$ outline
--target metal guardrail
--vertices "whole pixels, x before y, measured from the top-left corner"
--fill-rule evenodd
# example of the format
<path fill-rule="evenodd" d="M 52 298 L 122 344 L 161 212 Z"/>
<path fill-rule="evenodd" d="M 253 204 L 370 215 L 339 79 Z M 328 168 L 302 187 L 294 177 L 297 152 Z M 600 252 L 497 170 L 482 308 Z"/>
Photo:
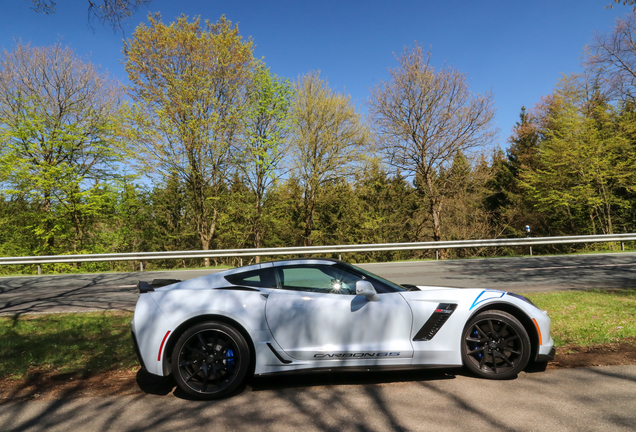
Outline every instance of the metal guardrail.
<path fill-rule="evenodd" d="M 223 257 L 265 256 L 288 255 L 304 255 L 334 253 L 365 252 L 411 250 L 433 250 L 457 248 L 488 247 L 517 246 L 529 246 L 551 244 L 564 244 L 587 243 L 636 241 L 636 233 L 629 234 L 599 235 L 502 239 L 468 240 L 452 241 L 351 245 L 268 248 L 185 251 L 171 252 L 150 252 L 107 254 L 90 254 L 16 257 L 0 257 L 0 265 L 24 265 L 58 263 L 120 261 L 138 261 L 166 259 L 212 258 Z"/>

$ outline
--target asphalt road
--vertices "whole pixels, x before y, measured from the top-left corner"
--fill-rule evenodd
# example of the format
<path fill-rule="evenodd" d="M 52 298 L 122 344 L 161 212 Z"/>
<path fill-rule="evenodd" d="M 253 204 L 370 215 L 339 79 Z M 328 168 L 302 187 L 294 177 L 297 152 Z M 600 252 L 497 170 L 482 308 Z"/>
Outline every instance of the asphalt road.
<path fill-rule="evenodd" d="M 262 379 L 232 398 L 208 402 L 186 400 L 169 393 L 0 403 L 0 431 L 11 431 L 187 431 L 304 431 L 494 431 L 634 431 L 636 427 L 636 366 L 623 366 L 553 370 L 542 373 L 520 375 L 517 379 L 508 381 L 493 381 L 446 373 L 425 371 L 408 374 L 383 374 L 308 376 Z"/>
<path fill-rule="evenodd" d="M 636 287 L 636 253 L 617 253 L 611 254 L 479 259 L 369 264 L 360 265 L 394 282 L 436 286 L 493 288 L 518 292 L 547 291 L 569 289 L 596 288 Z M 188 279 L 212 272 L 205 270 L 185 270 L 166 272 L 145 272 L 19 277 L 0 277 L 0 314 L 36 312 L 77 311 L 115 309 L 133 309 L 137 299 L 135 285 L 139 279 L 150 281 L 155 278 Z"/>

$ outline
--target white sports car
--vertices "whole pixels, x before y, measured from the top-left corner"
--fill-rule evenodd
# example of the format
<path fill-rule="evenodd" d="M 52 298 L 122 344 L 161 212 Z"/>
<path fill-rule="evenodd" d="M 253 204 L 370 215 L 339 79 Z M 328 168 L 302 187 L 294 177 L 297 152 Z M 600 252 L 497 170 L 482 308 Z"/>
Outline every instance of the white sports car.
<path fill-rule="evenodd" d="M 134 344 L 142 366 L 150 373 L 162 376 L 172 375 L 181 389 L 192 396 L 209 399 L 226 396 L 239 387 L 249 374 L 259 375 L 290 372 L 325 371 L 347 368 L 367 370 L 386 369 L 407 369 L 463 366 L 480 377 L 496 379 L 511 379 L 527 367 L 540 367 L 555 357 L 549 317 L 524 297 L 508 292 L 484 289 L 461 289 L 398 285 L 362 269 L 337 260 L 321 259 L 300 259 L 269 262 L 224 271 L 185 281 L 156 280 L 151 284 L 139 282 L 140 295 L 131 325 Z"/>

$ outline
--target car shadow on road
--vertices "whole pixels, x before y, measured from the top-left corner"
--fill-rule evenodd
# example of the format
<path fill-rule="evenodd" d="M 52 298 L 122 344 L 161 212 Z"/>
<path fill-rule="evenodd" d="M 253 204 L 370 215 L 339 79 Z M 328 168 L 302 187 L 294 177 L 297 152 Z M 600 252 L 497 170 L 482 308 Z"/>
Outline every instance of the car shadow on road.
<path fill-rule="evenodd" d="M 451 369 L 429 369 L 394 371 L 383 371 L 369 372 L 365 371 L 327 372 L 270 375 L 253 377 L 249 383 L 252 391 L 261 391 L 288 388 L 345 385 L 367 385 L 391 383 L 421 381 L 454 379 L 456 375 L 460 375 L 464 373 L 460 367 Z"/>
<path fill-rule="evenodd" d="M 440 368 L 392 371 L 338 371 L 285 373 L 251 377 L 233 393 L 224 399 L 228 399 L 245 392 L 255 392 L 301 388 L 348 385 L 355 386 L 386 384 L 451 380 L 458 376 L 475 377 L 462 367 L 453 367 L 451 368 Z M 179 389 L 172 376 L 162 377 L 151 374 L 141 368 L 137 373 L 136 380 L 138 387 L 143 393 L 161 396 L 166 396 L 172 393 L 174 397 L 186 400 L 197 400 Z M 529 368 L 523 373 L 535 373 L 544 371 L 545 367 L 533 369 Z"/>
<path fill-rule="evenodd" d="M 292 374 L 278 374 L 262 376 L 256 376 L 249 379 L 227 398 L 246 392 L 256 392 L 297 388 L 350 385 L 369 385 L 408 382 L 435 381 L 454 379 L 458 375 L 468 374 L 461 368 L 451 368 L 449 369 L 429 369 L 394 371 L 385 371 L 369 372 L 365 371 L 296 373 Z M 137 374 L 137 383 L 141 391 L 147 394 L 163 396 L 173 393 L 174 397 L 187 400 L 196 400 L 179 389 L 172 377 L 161 377 L 153 375 L 142 369 Z"/>

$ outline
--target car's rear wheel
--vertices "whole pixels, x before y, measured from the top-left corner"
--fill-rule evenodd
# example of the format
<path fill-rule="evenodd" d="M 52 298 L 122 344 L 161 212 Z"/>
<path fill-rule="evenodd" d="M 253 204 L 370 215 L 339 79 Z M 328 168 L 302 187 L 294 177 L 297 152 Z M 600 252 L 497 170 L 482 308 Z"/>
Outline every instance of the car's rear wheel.
<path fill-rule="evenodd" d="M 200 399 L 212 399 L 224 397 L 230 394 L 239 387 L 244 380 L 250 364 L 250 348 L 241 333 L 231 326 L 220 322 L 204 322 L 187 329 L 179 338 L 172 354 L 173 375 L 177 384 L 185 393 Z"/>
<path fill-rule="evenodd" d="M 531 343 L 528 335 L 522 324 L 513 316 L 505 312 L 496 310 L 490 310 L 478 314 L 469 321 L 465 328 L 462 340 L 462 359 L 465 366 L 472 372 L 481 377 L 492 379 L 508 379 L 516 377 L 528 364 L 531 350 Z"/>

